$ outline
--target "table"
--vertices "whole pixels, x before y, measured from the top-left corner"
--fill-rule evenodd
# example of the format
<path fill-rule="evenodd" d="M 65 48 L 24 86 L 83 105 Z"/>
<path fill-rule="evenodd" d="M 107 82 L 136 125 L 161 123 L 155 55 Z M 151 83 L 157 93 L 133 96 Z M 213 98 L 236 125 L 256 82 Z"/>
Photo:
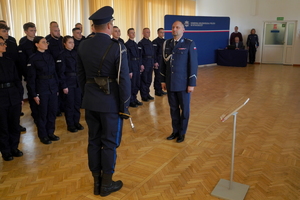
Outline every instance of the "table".
<path fill-rule="evenodd" d="M 232 50 L 222 49 L 218 49 L 217 51 L 216 49 L 217 59 L 217 64 L 219 65 L 226 66 L 245 67 L 247 66 L 247 59 L 248 51 L 246 50 Z"/>

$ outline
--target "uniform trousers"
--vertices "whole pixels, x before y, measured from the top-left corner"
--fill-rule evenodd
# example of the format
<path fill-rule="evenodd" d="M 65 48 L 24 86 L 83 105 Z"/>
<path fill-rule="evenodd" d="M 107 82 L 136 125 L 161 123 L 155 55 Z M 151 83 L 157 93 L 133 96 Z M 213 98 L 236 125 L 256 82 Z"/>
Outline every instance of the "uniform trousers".
<path fill-rule="evenodd" d="M 154 88 L 156 92 L 161 93 L 162 89 L 161 84 L 160 66 L 158 69 L 154 69 L 154 77 L 155 75 L 154 80 Z"/>
<path fill-rule="evenodd" d="M 154 69 L 154 88 L 156 92 L 161 93 L 162 89 L 161 84 L 161 78 L 160 69 L 162 61 L 162 56 L 158 56 L 159 60 L 159 65 L 158 69 Z"/>
<path fill-rule="evenodd" d="M 27 93 L 28 95 L 28 100 L 30 107 L 31 111 L 31 115 L 35 122 L 37 122 L 38 118 L 38 106 L 31 95 L 29 94 L 31 93 Z M 28 88 L 28 86 L 25 87 L 27 87 L 27 91 L 29 91 Z"/>
<path fill-rule="evenodd" d="M 65 106 L 65 117 L 68 128 L 74 126 L 79 123 L 80 117 L 81 96 L 81 92 L 80 88 L 68 88 L 68 94 L 65 94 L 64 100 L 65 100 L 64 104 Z"/>
<path fill-rule="evenodd" d="M 119 117 L 118 113 L 108 113 L 92 111 L 87 109 L 85 111 L 85 117 L 88 127 L 88 136 L 89 134 L 88 143 L 88 162 L 90 171 L 94 173 L 100 173 L 101 171 L 106 174 L 110 174 L 114 173 L 115 165 L 117 156 L 116 149 L 120 144 L 121 140 L 123 120 Z"/>
<path fill-rule="evenodd" d="M 52 93 L 54 94 L 40 94 L 39 96 L 40 100 L 40 104 L 38 106 L 38 117 L 37 124 L 38 134 L 39 138 L 44 138 L 49 136 L 50 135 L 54 135 L 55 128 L 55 124 L 57 108 L 58 98 L 57 93 Z"/>
<path fill-rule="evenodd" d="M 152 82 L 153 66 L 145 66 L 145 68 L 141 75 L 141 80 L 140 91 L 141 97 L 146 99 L 149 95 L 150 91 L 150 87 Z"/>
<path fill-rule="evenodd" d="M 255 62 L 256 50 L 257 50 L 255 45 L 250 45 L 249 48 L 249 63 L 252 64 Z"/>
<path fill-rule="evenodd" d="M 182 135 L 186 134 L 189 118 L 190 112 L 190 94 L 185 91 L 172 92 L 168 91 L 167 96 L 168 94 L 168 100 L 170 107 L 170 116 L 171 114 L 173 133 L 177 134 Z"/>
<path fill-rule="evenodd" d="M 21 103 L 16 105 L 5 107 L 1 107 L 0 105 L 0 150 L 2 154 L 10 154 L 12 149 L 17 149 L 19 144 L 20 138 L 20 131 L 19 127 L 20 119 L 21 107 Z"/>
<path fill-rule="evenodd" d="M 139 69 L 138 71 L 134 71 L 132 72 L 133 74 L 132 73 L 131 84 L 131 97 L 130 102 L 134 103 L 135 101 L 136 103 L 138 91 L 140 90 L 140 83 L 141 75 Z"/>

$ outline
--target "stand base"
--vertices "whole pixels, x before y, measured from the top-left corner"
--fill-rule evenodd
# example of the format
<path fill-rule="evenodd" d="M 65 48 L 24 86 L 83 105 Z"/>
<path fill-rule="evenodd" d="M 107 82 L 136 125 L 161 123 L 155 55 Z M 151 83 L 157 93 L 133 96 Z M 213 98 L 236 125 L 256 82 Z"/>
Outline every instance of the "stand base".
<path fill-rule="evenodd" d="M 230 181 L 224 179 L 220 179 L 220 180 L 212 192 L 211 195 L 219 198 L 231 200 L 243 200 L 249 188 L 249 186 L 244 184 L 241 184 L 236 182 L 232 182 L 232 187 L 230 190 L 229 187 Z"/>

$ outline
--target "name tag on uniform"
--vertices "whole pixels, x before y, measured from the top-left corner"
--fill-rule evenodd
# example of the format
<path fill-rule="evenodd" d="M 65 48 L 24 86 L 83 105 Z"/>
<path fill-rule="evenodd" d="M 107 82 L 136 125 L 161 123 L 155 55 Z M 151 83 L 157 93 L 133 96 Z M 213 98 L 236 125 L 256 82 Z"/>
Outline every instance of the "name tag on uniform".
<path fill-rule="evenodd" d="M 57 60 L 57 63 L 63 62 L 61 60 Z"/>
<path fill-rule="evenodd" d="M 17 51 L 20 53 L 22 53 L 22 50 Z"/>
<path fill-rule="evenodd" d="M 31 66 L 31 64 L 27 64 L 27 66 Z"/>

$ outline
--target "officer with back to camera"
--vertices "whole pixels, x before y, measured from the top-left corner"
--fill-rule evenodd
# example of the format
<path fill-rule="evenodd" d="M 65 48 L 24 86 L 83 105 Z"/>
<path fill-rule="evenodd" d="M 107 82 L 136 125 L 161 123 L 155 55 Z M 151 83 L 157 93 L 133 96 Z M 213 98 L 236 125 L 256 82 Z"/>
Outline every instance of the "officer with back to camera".
<path fill-rule="evenodd" d="M 122 181 L 112 181 L 112 177 L 115 170 L 116 156 L 116 149 L 120 144 L 122 132 L 122 127 L 123 119 L 128 119 L 130 116 L 128 110 L 130 99 L 130 86 L 129 70 L 126 49 L 124 45 L 111 39 L 113 27 L 113 9 L 109 6 L 104 6 L 88 18 L 93 21 L 95 32 L 95 36 L 89 39 L 82 41 L 78 50 L 78 73 L 79 81 L 83 94 L 83 101 L 82 106 L 85 110 L 85 117 L 88 127 L 88 158 L 89 168 L 94 178 L 94 195 L 106 196 L 113 192 L 120 190 L 123 184 Z"/>

